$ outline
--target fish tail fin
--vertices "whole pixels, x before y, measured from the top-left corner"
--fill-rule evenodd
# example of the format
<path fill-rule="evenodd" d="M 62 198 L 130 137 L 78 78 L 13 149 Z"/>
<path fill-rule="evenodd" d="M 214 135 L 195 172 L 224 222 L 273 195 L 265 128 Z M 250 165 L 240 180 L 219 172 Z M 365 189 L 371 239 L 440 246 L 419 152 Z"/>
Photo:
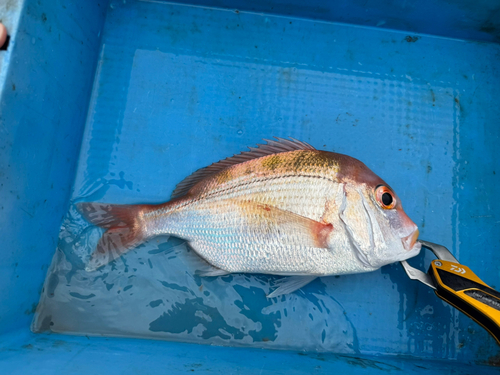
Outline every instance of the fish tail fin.
<path fill-rule="evenodd" d="M 116 259 L 144 241 L 146 239 L 142 229 L 141 220 L 141 213 L 144 209 L 144 205 L 117 205 L 98 203 L 91 203 L 83 202 L 77 204 L 77 208 L 87 221 L 94 225 L 107 229 L 98 242 L 97 246 L 85 268 L 87 272 L 94 271 Z"/>

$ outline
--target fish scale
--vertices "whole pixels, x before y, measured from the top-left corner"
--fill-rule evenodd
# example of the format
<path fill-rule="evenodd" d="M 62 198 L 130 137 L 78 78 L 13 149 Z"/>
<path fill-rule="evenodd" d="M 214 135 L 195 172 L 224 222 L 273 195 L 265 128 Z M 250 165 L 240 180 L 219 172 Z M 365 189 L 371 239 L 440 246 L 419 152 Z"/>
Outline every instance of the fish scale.
<path fill-rule="evenodd" d="M 328 199 L 328 194 L 337 187 L 338 184 L 329 180 L 303 176 L 289 176 L 285 177 L 275 177 L 261 178 L 238 184 L 236 180 L 221 192 L 230 191 L 230 193 L 218 195 L 215 193 L 209 197 L 201 197 L 196 199 L 209 201 L 213 199 L 223 200 L 228 199 L 245 199 L 256 202 L 273 205 L 277 207 L 318 221 L 324 213 L 326 203 Z"/>
<path fill-rule="evenodd" d="M 242 197 L 246 201 L 268 204 L 275 204 L 281 209 L 291 208 L 290 212 L 303 213 L 305 217 L 318 219 L 324 214 L 326 195 L 321 199 L 308 200 L 304 193 L 306 186 L 311 184 L 310 177 L 301 176 L 299 185 L 290 178 L 279 179 L 283 186 L 301 195 L 298 200 L 291 194 L 269 194 L 278 191 L 274 185 L 266 189 L 266 180 L 262 178 L 249 184 L 239 182 L 239 187 L 232 186 L 228 189 L 219 189 L 221 195 L 207 194 L 211 197 L 193 199 L 178 212 L 165 212 L 163 216 L 158 216 L 158 225 L 163 225 L 163 230 L 188 240 L 197 253 L 217 267 L 232 272 L 260 272 L 282 274 L 310 274 L 313 269 L 316 274 L 326 274 L 335 261 L 331 251 L 310 246 L 300 246 L 300 239 L 293 233 L 286 232 L 280 236 L 273 232 L 269 235 L 249 231 L 247 216 L 242 210 L 242 205 L 237 203 Z M 344 257 L 345 269 L 353 270 L 347 266 L 350 259 L 354 266 L 358 266 L 356 257 Z M 327 191 L 327 180 L 319 179 L 324 186 L 319 186 L 319 191 Z M 259 262 L 251 262 L 252 254 L 259 254 Z M 310 202 L 302 206 L 298 202 Z M 214 235 L 207 235 L 207 231 L 212 231 Z M 184 223 L 191 223 L 187 227 Z"/>

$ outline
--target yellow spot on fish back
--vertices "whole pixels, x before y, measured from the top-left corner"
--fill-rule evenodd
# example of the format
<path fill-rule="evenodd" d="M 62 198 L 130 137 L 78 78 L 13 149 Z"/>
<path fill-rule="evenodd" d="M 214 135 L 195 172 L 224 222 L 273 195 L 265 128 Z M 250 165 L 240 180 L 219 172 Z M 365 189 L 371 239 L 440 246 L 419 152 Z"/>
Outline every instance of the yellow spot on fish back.
<path fill-rule="evenodd" d="M 278 154 L 276 155 L 272 155 L 268 157 L 263 158 L 261 165 L 262 165 L 263 169 L 274 171 L 277 168 L 283 163 L 283 161 L 282 157 Z"/>
<path fill-rule="evenodd" d="M 329 153 L 323 152 L 319 151 L 321 152 L 316 152 L 313 156 L 311 162 L 311 164 L 318 166 L 318 167 L 332 170 L 336 172 L 338 172 L 340 168 L 339 161 L 333 158 L 331 154 Z"/>
<path fill-rule="evenodd" d="M 290 178 L 295 175 L 302 176 L 323 178 L 335 180 L 337 174 L 340 170 L 340 162 L 330 153 L 321 151 L 309 150 L 299 150 L 266 156 L 229 167 L 208 178 L 205 184 L 198 185 L 199 191 L 192 191 L 192 194 L 200 194 L 201 192 L 209 194 L 215 193 L 220 189 L 239 189 L 249 184 L 254 187 L 260 184 L 268 184 L 271 179 L 279 178 L 283 177 Z M 267 197 L 261 197 L 263 202 L 270 203 Z M 252 191 L 252 196 L 259 193 L 256 191 Z"/>

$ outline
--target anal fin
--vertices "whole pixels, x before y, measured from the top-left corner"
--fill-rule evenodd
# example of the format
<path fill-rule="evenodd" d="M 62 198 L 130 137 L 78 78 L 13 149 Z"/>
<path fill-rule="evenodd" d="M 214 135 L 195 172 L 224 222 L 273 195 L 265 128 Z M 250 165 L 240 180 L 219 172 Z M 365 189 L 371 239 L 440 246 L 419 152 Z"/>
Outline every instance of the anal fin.
<path fill-rule="evenodd" d="M 207 264 L 204 268 L 205 269 L 200 269 L 196 270 L 195 274 L 201 277 L 211 277 L 224 276 L 229 274 L 230 272 L 227 271 L 216 267 L 211 266 Z"/>
<path fill-rule="evenodd" d="M 314 280 L 318 277 L 314 275 L 296 276 L 286 277 L 277 281 L 276 284 L 279 284 L 279 287 L 269 294 L 266 298 L 272 298 L 291 293 L 301 288 Z"/>
<path fill-rule="evenodd" d="M 230 274 L 231 272 L 224 270 L 213 265 L 201 256 L 199 254 L 199 250 L 201 246 L 208 246 L 199 241 L 187 242 L 186 244 L 189 250 L 185 257 L 183 257 L 183 262 L 193 271 L 195 275 L 202 277 L 211 277 L 224 276 Z"/>

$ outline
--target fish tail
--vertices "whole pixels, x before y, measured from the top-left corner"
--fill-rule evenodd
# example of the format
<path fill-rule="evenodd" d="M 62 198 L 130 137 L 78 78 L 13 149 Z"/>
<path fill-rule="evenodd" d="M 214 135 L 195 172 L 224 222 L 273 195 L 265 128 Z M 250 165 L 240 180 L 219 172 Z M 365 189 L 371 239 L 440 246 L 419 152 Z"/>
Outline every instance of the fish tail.
<path fill-rule="evenodd" d="M 144 210 L 144 205 L 116 205 L 110 204 L 82 202 L 77 204 L 77 208 L 87 221 L 94 225 L 107 229 L 100 239 L 85 268 L 87 272 L 94 271 L 116 259 L 144 241 L 146 237 L 142 229 L 142 216 L 141 214 Z"/>

